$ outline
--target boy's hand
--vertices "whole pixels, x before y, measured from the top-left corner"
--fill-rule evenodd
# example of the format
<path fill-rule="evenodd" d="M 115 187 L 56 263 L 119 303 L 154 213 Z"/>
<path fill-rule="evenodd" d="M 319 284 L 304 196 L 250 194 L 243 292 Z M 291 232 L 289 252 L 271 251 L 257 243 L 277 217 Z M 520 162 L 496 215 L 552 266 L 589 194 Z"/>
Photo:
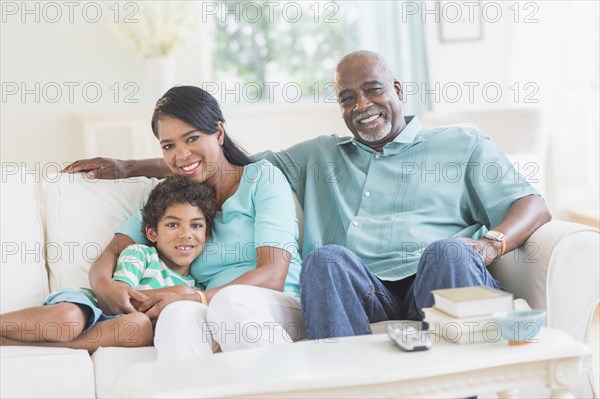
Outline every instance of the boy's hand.
<path fill-rule="evenodd" d="M 160 293 L 170 293 L 179 294 L 179 298 L 176 300 L 180 300 L 184 299 L 181 295 L 186 295 L 191 296 L 195 299 L 195 289 L 184 285 L 177 285 L 173 286 L 166 287 L 160 288 L 135 291 L 143 296 L 139 297 L 143 299 L 131 298 L 131 303 L 137 310 L 141 312 L 143 310 L 140 310 L 144 301 Z"/>
<path fill-rule="evenodd" d="M 138 309 L 138 311 L 143 312 L 153 321 L 157 319 L 161 311 L 169 304 L 176 301 L 184 299 L 182 295 L 174 292 L 161 292 L 153 295 L 144 301 Z"/>
<path fill-rule="evenodd" d="M 127 284 L 115 281 L 111 279 L 107 279 L 98 287 L 94 287 L 94 292 L 98 299 L 99 304 L 103 312 L 110 315 L 128 314 L 136 311 L 130 300 L 143 302 L 149 298 L 142 293 L 132 288 Z"/>
<path fill-rule="evenodd" d="M 127 287 L 129 296 L 129 300 L 132 306 L 138 311 L 144 301 L 146 301 L 149 297 L 149 296 L 140 291 L 136 290 L 132 288 L 128 285 L 124 283 Z"/>

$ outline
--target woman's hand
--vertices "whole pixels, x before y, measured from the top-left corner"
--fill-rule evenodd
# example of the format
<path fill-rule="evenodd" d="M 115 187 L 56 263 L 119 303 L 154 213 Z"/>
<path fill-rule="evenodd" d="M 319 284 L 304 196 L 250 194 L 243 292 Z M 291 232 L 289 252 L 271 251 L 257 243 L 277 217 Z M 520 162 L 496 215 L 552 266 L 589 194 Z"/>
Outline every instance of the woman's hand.
<path fill-rule="evenodd" d="M 96 157 L 97 158 L 79 160 L 75 161 L 62 170 L 63 173 L 70 173 L 85 172 L 88 179 L 120 179 L 135 176 L 134 172 L 135 166 L 135 161 L 128 161 L 108 158 Z"/>
<path fill-rule="evenodd" d="M 128 314 L 136 311 L 131 301 L 145 302 L 149 297 L 126 284 L 110 279 L 103 279 L 100 284 L 96 286 L 94 290 L 103 313 L 111 315 Z"/>
<path fill-rule="evenodd" d="M 455 239 L 463 242 L 472 248 L 480 254 L 486 266 L 489 266 L 494 260 L 500 256 L 502 250 L 500 242 L 493 241 L 484 239 L 476 240 L 466 237 L 455 237 Z"/>
<path fill-rule="evenodd" d="M 138 309 L 138 311 L 143 312 L 153 321 L 157 319 L 161 311 L 168 305 L 173 302 L 183 300 L 194 300 L 193 296 L 180 294 L 173 292 L 160 292 L 153 295 L 144 301 Z"/>
<path fill-rule="evenodd" d="M 80 160 L 73 162 L 62 170 L 63 173 L 69 173 L 86 172 L 89 179 L 118 179 L 139 176 L 164 178 L 172 174 L 171 170 L 165 162 L 163 158 L 158 158 L 138 160 L 125 160 L 97 157 L 96 158 Z"/>

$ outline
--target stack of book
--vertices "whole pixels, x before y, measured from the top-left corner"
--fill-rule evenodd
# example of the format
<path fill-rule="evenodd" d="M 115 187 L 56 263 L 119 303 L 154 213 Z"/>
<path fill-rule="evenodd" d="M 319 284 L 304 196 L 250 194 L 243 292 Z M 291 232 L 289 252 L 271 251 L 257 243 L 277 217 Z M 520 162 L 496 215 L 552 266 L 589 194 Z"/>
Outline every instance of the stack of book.
<path fill-rule="evenodd" d="M 448 342 L 461 343 L 497 342 L 502 339 L 501 332 L 491 316 L 494 312 L 513 310 L 513 294 L 485 286 L 473 286 L 461 288 L 442 289 L 432 291 L 434 298 L 434 307 L 423 309 L 425 322 L 429 323 L 429 329 Z"/>

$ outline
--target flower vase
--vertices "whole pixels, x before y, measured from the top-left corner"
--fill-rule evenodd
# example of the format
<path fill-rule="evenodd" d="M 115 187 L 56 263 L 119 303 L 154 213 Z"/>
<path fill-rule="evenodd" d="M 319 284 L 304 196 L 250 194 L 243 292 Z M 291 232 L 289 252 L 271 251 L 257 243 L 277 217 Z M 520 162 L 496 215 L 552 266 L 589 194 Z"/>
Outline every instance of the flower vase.
<path fill-rule="evenodd" d="M 161 96 L 169 89 L 175 85 L 177 65 L 175 58 L 168 56 L 159 56 L 155 57 L 147 58 L 145 63 L 147 76 L 150 86 L 153 90 L 153 97 L 157 98 Z"/>

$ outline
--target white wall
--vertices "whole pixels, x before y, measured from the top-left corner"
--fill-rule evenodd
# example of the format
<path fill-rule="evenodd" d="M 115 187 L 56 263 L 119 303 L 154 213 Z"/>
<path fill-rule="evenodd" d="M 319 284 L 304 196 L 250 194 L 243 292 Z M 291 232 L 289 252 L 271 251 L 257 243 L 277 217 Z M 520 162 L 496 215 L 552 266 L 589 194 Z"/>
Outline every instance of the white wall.
<path fill-rule="evenodd" d="M 250 153 L 254 153 L 270 149 L 275 150 L 284 149 L 296 143 L 313 138 L 319 135 L 329 135 L 334 134 L 343 135 L 348 134 L 337 104 L 322 104 L 302 101 L 297 103 L 287 103 L 275 105 L 271 104 L 257 104 L 249 106 L 232 105 L 223 107 L 223 111 L 227 121 L 227 131 L 234 139 Z"/>
<path fill-rule="evenodd" d="M 3 0 L 0 49 L 2 90 L 0 132 L 2 162 L 25 162 L 28 168 L 44 169 L 48 164 L 61 164 L 83 157 L 83 145 L 79 116 L 82 112 L 96 112 L 133 109 L 144 107 L 152 108 L 156 98 L 141 59 L 120 46 L 112 30 L 114 26 L 114 2 L 75 2 L 71 17 L 65 2 L 7 2 Z M 185 54 L 185 62 L 180 62 L 176 81 L 197 84 L 202 82 L 202 58 L 197 50 Z M 192 50 L 197 49 L 201 41 L 193 39 L 188 45 Z M 129 95 L 138 103 L 125 103 L 125 95 Z M 100 6 L 100 14 L 96 13 L 96 5 Z M 96 87 L 101 88 L 101 94 L 97 95 Z M 69 96 L 69 85 L 74 88 Z M 118 18 L 124 18 L 124 9 Z M 18 93 L 12 94 L 16 86 Z M 58 87 L 62 95 L 58 97 Z"/>
<path fill-rule="evenodd" d="M 57 2 L 63 18 L 57 18 L 56 8 L 45 8 L 42 2 L 29 3 L 24 7 L 22 2 L 3 2 L 3 22 L 1 26 L 1 75 L 3 96 L 1 106 L 0 134 L 2 163 L 24 163 L 30 169 L 55 172 L 57 167 L 85 156 L 80 117 L 85 114 L 120 114 L 130 112 L 133 116 L 151 110 L 159 94 L 154 90 L 144 61 L 120 45 L 113 32 L 115 15 L 110 2 L 91 2 L 101 6 L 102 14 L 97 23 L 88 22 L 95 19 L 95 7 L 89 7 L 85 13 L 81 5 L 75 8 L 72 16 L 73 22 L 69 22 L 69 8 Z M 319 133 L 328 134 L 345 131 L 345 126 L 339 117 L 338 105 L 303 102 L 278 105 L 270 104 L 241 104 L 226 100 L 223 107 L 230 133 L 251 152 L 272 148 L 283 148 Z M 202 49 L 208 39 L 202 33 L 206 26 L 199 25 L 199 37 L 187 43 L 185 51 L 177 54 L 177 74 L 175 83 L 201 86 L 210 75 Z M 126 94 L 138 102 L 127 103 L 125 99 Z M 69 85 L 76 85 L 73 90 L 72 100 L 69 96 Z M 100 87 L 102 94 L 96 97 L 95 87 Z M 155 142 L 148 128 L 147 140 Z M 61 90 L 62 96 L 57 100 L 57 87 Z M 120 97 L 115 102 L 114 93 L 119 93 Z M 22 89 L 29 90 L 24 96 Z M 82 90 L 86 84 L 89 91 Z M 121 19 L 125 10 L 121 9 Z"/>
<path fill-rule="evenodd" d="M 598 59 L 598 49 L 582 54 L 573 50 L 575 45 L 598 31 L 584 32 L 577 22 L 584 15 L 598 17 L 597 2 L 576 3 L 561 2 L 538 2 L 537 24 L 514 23 L 514 2 L 494 2 L 501 7 L 502 17 L 495 23 L 484 23 L 482 40 L 467 42 L 440 42 L 438 27 L 431 17 L 426 18 L 427 45 L 430 73 L 430 89 L 438 85 L 440 97 L 434 111 L 449 112 L 499 107 L 540 106 L 553 118 L 551 131 L 555 152 L 553 156 L 555 175 L 552 179 L 560 208 L 575 202 L 598 202 L 598 98 L 580 96 L 586 91 L 585 82 L 576 78 Z M 2 94 L 0 126 L 1 162 L 24 162 L 30 167 L 42 168 L 48 164 L 62 164 L 84 156 L 79 114 L 88 113 L 151 109 L 157 96 L 147 75 L 143 61 L 120 46 L 111 31 L 114 15 L 110 7 L 113 2 L 102 3 L 102 16 L 97 23 L 88 22 L 82 11 L 83 3 L 78 3 L 70 23 L 67 8 L 62 6 L 62 17 L 56 24 L 48 20 L 55 16 L 49 8 L 44 14 L 44 2 L 3 2 L 0 51 Z M 281 148 L 317 134 L 347 134 L 336 105 L 323 103 L 253 104 L 242 105 L 229 101 L 223 107 L 230 133 L 251 152 L 268 148 Z M 206 34 L 188 42 L 187 52 L 179 54 L 176 83 L 200 85 L 211 76 L 202 49 L 208 40 Z M 102 89 L 102 95 L 96 103 L 85 98 L 81 88 L 86 84 L 94 84 Z M 525 99 L 527 81 L 535 83 L 539 89 L 534 97 L 539 103 L 527 104 Z M 132 104 L 125 103 L 123 95 L 132 92 L 123 88 L 130 81 L 140 89 L 133 97 L 140 102 Z M 52 102 L 56 85 L 62 88 L 62 99 Z M 68 82 L 76 84 L 73 101 L 69 101 Z M 30 93 L 22 97 L 22 85 L 37 92 L 39 99 Z M 503 91 L 496 102 L 491 101 L 496 86 Z M 114 97 L 114 83 L 118 84 L 121 97 L 115 102 Z M 7 4 L 18 7 L 15 16 L 5 8 Z M 37 5 L 40 10 L 23 14 L 23 4 L 31 10 Z M 520 2 L 521 22 L 528 12 Z M 458 101 L 452 102 L 456 96 L 455 87 L 462 88 Z M 470 99 L 468 83 L 476 85 Z M 517 102 L 514 98 L 516 86 L 521 91 Z M 16 84 L 20 93 L 10 95 Z M 90 8 L 86 16 L 95 16 Z M 199 22 L 199 32 L 206 27 Z M 487 83 L 490 92 L 482 91 Z M 154 140 L 148 129 L 148 140 Z"/>
<path fill-rule="evenodd" d="M 483 39 L 474 41 L 442 42 L 439 37 L 439 27 L 432 18 L 427 18 L 426 27 L 431 86 L 439 85 L 440 101 L 433 104 L 434 111 L 442 113 L 501 108 L 523 108 L 534 107 L 542 109 L 546 115 L 547 133 L 550 137 L 549 197 L 555 216 L 564 217 L 563 209 L 598 205 L 599 186 L 599 171 L 598 72 L 598 25 L 599 13 L 598 2 L 574 1 L 501 2 L 495 1 L 483 1 L 481 6 L 489 5 L 487 18 L 483 17 Z M 469 96 L 468 86 L 464 82 L 475 82 L 473 101 Z M 456 102 L 453 85 L 464 89 Z M 486 84 L 490 90 L 488 96 L 482 89 Z M 494 23 L 497 8 L 502 12 Z M 496 96 L 495 86 L 501 89 L 501 95 Z"/>
<path fill-rule="evenodd" d="M 514 25 L 507 11 L 510 2 L 492 2 L 494 6 L 485 8 L 484 15 L 490 14 L 482 19 L 482 39 L 459 41 L 440 41 L 440 27 L 433 15 L 425 14 L 425 24 L 427 44 L 430 82 L 428 89 L 434 89 L 439 96 L 427 95 L 433 106 L 435 112 L 450 112 L 474 109 L 486 109 L 508 106 L 511 99 L 509 86 L 510 58 L 512 45 L 510 35 Z M 452 21 L 454 17 L 449 7 L 446 18 Z M 496 17 L 495 10 L 501 9 L 501 16 L 495 23 Z M 461 10 L 467 15 L 468 7 Z M 443 20 L 444 8 L 440 7 Z M 502 92 L 497 92 L 498 86 Z M 446 25 L 452 26 L 452 22 Z"/>
<path fill-rule="evenodd" d="M 512 32 L 514 46 L 510 74 L 512 81 L 532 82 L 540 87 L 536 96 L 539 100 L 538 106 L 546 111 L 548 131 L 551 139 L 551 152 L 550 156 L 555 187 L 556 209 L 586 207 L 594 204 L 598 208 L 599 192 L 599 155 L 600 147 L 598 139 L 600 133 L 599 114 L 600 105 L 598 44 L 600 36 L 598 19 L 600 10 L 598 2 L 545 2 L 541 4 L 537 24 L 517 24 Z"/>

